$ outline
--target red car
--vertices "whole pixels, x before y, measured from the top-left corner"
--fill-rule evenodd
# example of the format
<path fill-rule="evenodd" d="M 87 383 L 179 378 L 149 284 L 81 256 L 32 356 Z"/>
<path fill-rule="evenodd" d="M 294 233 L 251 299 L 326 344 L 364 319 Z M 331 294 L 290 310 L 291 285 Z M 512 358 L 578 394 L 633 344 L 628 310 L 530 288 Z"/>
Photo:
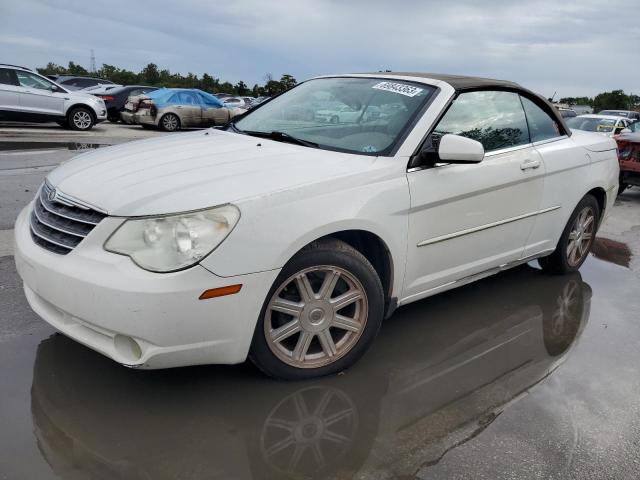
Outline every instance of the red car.
<path fill-rule="evenodd" d="M 615 137 L 618 144 L 620 171 L 620 177 L 619 194 L 630 186 L 640 186 L 640 120 L 630 125 L 619 135 Z"/>

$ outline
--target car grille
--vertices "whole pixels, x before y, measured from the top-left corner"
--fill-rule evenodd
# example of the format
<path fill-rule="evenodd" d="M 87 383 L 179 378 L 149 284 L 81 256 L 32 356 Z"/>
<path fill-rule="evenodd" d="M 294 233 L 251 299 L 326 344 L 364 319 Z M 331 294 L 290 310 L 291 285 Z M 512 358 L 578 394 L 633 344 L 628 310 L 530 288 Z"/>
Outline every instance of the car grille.
<path fill-rule="evenodd" d="M 107 214 L 100 212 L 79 204 L 73 200 L 59 193 L 55 195 L 54 199 L 50 200 L 53 189 L 46 181 L 36 198 L 30 217 L 30 226 L 32 239 L 35 243 L 52 252 L 60 254 L 67 254 L 79 244 Z"/>

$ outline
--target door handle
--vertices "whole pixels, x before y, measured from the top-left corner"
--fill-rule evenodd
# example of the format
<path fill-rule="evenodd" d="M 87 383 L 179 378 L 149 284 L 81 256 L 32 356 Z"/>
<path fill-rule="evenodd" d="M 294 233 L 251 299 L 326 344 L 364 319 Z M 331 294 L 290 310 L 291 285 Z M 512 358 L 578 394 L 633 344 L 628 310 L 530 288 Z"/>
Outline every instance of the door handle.
<path fill-rule="evenodd" d="M 523 171 L 529 170 L 531 169 L 535 169 L 539 168 L 541 164 L 540 160 L 534 159 L 536 160 L 528 160 L 524 162 L 520 165 L 520 169 Z"/>

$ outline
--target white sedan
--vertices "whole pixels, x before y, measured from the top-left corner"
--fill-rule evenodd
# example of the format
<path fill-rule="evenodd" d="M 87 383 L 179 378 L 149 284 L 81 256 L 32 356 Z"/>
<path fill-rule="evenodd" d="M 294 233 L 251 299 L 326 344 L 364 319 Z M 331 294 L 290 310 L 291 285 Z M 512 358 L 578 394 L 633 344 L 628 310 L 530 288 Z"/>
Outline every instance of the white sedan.
<path fill-rule="evenodd" d="M 535 259 L 547 273 L 575 272 L 583 264 L 601 222 L 616 197 L 619 172 L 615 142 L 605 136 L 570 130 L 549 102 L 514 83 L 466 77 L 408 73 L 347 75 L 311 79 L 253 110 L 222 131 L 211 129 L 114 146 L 81 155 L 50 173 L 36 197 L 17 218 L 15 259 L 29 303 L 40 316 L 63 333 L 127 366 L 143 368 L 160 368 L 209 363 L 241 363 L 248 357 L 263 371 L 278 378 L 299 379 L 339 372 L 354 363 L 371 346 L 384 318 L 390 316 L 396 308 Z M 334 125 L 286 114 L 288 110 L 321 110 L 337 99 L 357 110 L 370 107 L 397 112 L 384 118 Z"/>
<path fill-rule="evenodd" d="M 633 121 L 619 116 L 595 114 L 587 114 L 566 119 L 566 124 L 572 129 L 593 132 L 612 137 L 621 133 L 623 129 L 630 125 Z"/>

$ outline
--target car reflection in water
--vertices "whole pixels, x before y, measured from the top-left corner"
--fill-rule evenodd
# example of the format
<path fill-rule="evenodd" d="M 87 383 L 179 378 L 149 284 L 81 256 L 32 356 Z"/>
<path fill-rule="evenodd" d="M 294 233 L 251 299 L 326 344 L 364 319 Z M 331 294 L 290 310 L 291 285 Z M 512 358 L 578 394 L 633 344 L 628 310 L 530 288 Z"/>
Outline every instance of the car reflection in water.
<path fill-rule="evenodd" d="M 56 474 L 64 478 L 205 478 L 210 479 L 289 478 L 350 478 L 355 474 L 385 478 L 414 474 L 420 467 L 437 463 L 447 451 L 482 432 L 497 416 L 545 378 L 563 361 L 588 319 L 591 291 L 578 275 L 558 277 L 546 276 L 528 266 L 403 308 L 385 324 L 380 336 L 364 360 L 344 374 L 311 382 L 287 383 L 267 380 L 248 365 L 233 367 L 196 367 L 155 372 L 128 370 L 58 334 L 40 343 L 34 370 L 32 410 L 38 446 Z"/>

